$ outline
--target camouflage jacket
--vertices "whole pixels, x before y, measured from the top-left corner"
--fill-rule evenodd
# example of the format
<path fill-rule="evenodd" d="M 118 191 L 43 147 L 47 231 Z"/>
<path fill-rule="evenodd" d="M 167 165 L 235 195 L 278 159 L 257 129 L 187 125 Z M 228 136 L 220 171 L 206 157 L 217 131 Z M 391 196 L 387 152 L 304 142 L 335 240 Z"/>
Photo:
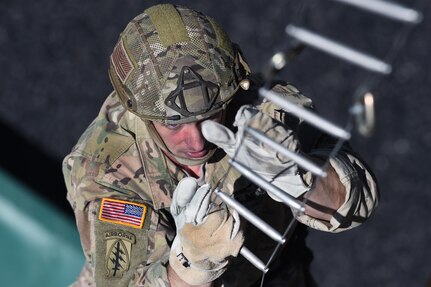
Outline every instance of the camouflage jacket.
<path fill-rule="evenodd" d="M 122 107 L 116 94 L 112 93 L 105 101 L 98 116 L 85 131 L 69 155 L 64 158 L 63 171 L 68 192 L 67 197 L 74 211 L 86 262 L 81 274 L 73 286 L 169 286 L 166 269 L 171 244 L 176 234 L 175 225 L 169 210 L 172 194 L 179 180 L 186 176 L 185 172 L 168 159 L 150 137 L 142 120 Z M 300 222 L 317 229 L 333 232 L 349 229 L 358 225 L 372 213 L 378 202 L 378 194 L 375 181 L 363 163 L 347 148 L 330 161 L 346 188 L 346 201 L 329 223 L 320 221 L 305 215 L 297 218 Z M 272 200 L 265 193 L 243 178 L 233 169 L 229 169 L 227 156 L 219 149 L 205 165 L 205 181 L 215 186 L 227 174 L 221 187 L 223 191 L 230 193 L 273 227 L 283 232 L 292 218 L 291 210 Z M 289 115 L 268 102 L 260 105 L 261 110 L 280 120 L 288 122 L 301 139 L 309 143 L 305 149 L 317 156 L 328 158 L 332 142 L 313 136 L 307 139 L 307 131 L 298 120 L 289 122 Z M 229 269 L 220 279 L 224 286 L 251 286 L 262 274 L 240 256 L 233 260 Z M 247 227 L 245 245 L 265 262 L 274 250 L 276 243 L 252 227 Z M 292 86 L 276 86 L 277 89 L 299 105 L 312 107 L 311 101 L 302 95 Z"/>

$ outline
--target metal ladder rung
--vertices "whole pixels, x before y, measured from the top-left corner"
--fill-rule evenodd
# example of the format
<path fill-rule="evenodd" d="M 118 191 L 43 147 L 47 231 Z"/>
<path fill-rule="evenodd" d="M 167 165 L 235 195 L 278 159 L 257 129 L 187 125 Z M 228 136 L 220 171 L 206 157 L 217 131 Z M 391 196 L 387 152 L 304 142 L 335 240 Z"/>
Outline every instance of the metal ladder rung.
<path fill-rule="evenodd" d="M 410 8 L 404 7 L 399 4 L 387 1 L 375 0 L 332 0 L 338 2 L 343 3 L 371 12 L 375 13 L 380 15 L 394 20 L 416 24 L 422 21 L 423 15 L 419 12 L 415 10 Z"/>
<path fill-rule="evenodd" d="M 245 258 L 253 265 L 264 273 L 267 273 L 269 269 L 268 268 L 261 260 L 248 249 L 244 246 L 243 246 L 240 251 L 240 254 Z"/>
<path fill-rule="evenodd" d="M 347 131 L 337 126 L 325 119 L 313 113 L 306 109 L 288 101 L 289 100 L 284 99 L 278 94 L 265 88 L 259 88 L 259 94 L 263 97 L 298 117 L 301 118 L 310 124 L 323 131 L 334 136 L 345 140 L 349 140 L 351 138 L 351 134 Z"/>
<path fill-rule="evenodd" d="M 236 161 L 230 160 L 229 163 L 243 175 L 256 184 L 267 191 L 274 195 L 284 203 L 293 209 L 294 209 L 300 214 L 304 213 L 304 208 L 303 203 L 297 200 L 292 196 L 274 185 L 268 182 L 263 178 L 259 175 L 252 171 L 241 163 Z"/>
<path fill-rule="evenodd" d="M 240 203 L 225 193 L 216 188 L 214 192 L 228 205 L 234 209 L 242 216 L 248 221 L 254 225 L 263 232 L 271 238 L 278 242 L 284 244 L 285 240 L 282 235 L 278 232 L 272 227 L 249 210 Z"/>
<path fill-rule="evenodd" d="M 351 63 L 355 64 L 369 70 L 383 74 L 390 74 L 392 70 L 392 66 L 379 59 L 358 51 L 339 43 L 303 28 L 297 27 L 293 25 L 288 25 L 285 30 L 287 34 L 305 44 Z"/>

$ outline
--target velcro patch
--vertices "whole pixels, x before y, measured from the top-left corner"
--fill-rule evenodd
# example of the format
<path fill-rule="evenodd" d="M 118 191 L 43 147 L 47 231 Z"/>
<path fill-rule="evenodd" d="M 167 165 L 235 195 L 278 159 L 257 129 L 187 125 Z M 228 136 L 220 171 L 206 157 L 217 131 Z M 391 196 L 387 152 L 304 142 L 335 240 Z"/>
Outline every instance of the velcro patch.
<path fill-rule="evenodd" d="M 117 74 L 122 82 L 124 84 L 128 77 L 132 71 L 133 67 L 133 65 L 128 55 L 124 46 L 123 40 L 120 40 L 115 47 L 111 57 L 112 62 L 117 73 Z"/>
<path fill-rule="evenodd" d="M 142 228 L 143 224 L 144 224 L 147 208 L 144 204 L 140 204 L 133 202 L 126 201 L 113 199 L 109 198 L 103 198 L 99 213 L 99 220 L 113 223 L 132 227 L 137 228 Z"/>
<path fill-rule="evenodd" d="M 105 266 L 107 270 L 107 277 L 122 277 L 123 273 L 129 269 L 131 261 L 131 254 L 132 246 L 136 241 L 135 235 L 129 232 L 121 230 L 114 230 L 112 231 L 105 232 L 105 238 L 107 246 L 106 251 L 106 262 Z"/>

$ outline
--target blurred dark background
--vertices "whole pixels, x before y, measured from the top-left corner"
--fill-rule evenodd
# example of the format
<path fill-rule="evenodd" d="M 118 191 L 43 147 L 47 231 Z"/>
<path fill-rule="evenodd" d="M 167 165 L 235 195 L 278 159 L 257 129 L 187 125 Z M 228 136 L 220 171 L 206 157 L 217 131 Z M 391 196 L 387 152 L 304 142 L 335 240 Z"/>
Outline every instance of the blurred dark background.
<path fill-rule="evenodd" d="M 278 76 L 297 85 L 305 94 L 314 100 L 321 114 L 341 126 L 345 126 L 356 89 L 373 78 L 379 84 L 374 88 L 377 120 L 375 135 L 366 138 L 354 132 L 351 144 L 368 162 L 375 172 L 381 187 L 381 206 L 367 224 L 348 232 L 333 235 L 310 230 L 308 243 L 314 252 L 313 273 L 321 287 L 348 286 L 426 286 L 431 274 L 431 203 L 429 170 L 431 139 L 431 100 L 428 90 L 431 79 L 431 58 L 427 55 L 431 50 L 429 6 L 426 0 L 398 0 L 401 5 L 420 9 L 425 18 L 419 25 L 411 26 L 383 18 L 328 0 L 289 1 L 283 0 L 253 1 L 240 0 L 226 1 L 202 1 L 172 1 L 171 3 L 184 4 L 215 17 L 240 46 L 254 71 L 263 71 L 270 57 L 291 42 L 284 32 L 285 26 L 291 22 L 305 27 L 380 58 L 392 53 L 394 57 L 388 58 L 395 69 L 390 75 L 382 77 L 310 48 L 306 49 Z M 103 101 L 112 89 L 107 73 L 108 59 L 119 34 L 131 18 L 158 1 L 116 1 L 112 0 L 74 1 L 22 1 L 2 0 L 0 12 L 0 123 L 2 153 L 0 157 L 0 168 L 27 186 L 38 196 L 49 202 L 57 212 L 72 222 L 71 210 L 65 199 L 66 193 L 61 172 L 61 161 L 96 115 Z M 399 41 L 403 29 L 407 32 L 405 41 Z M 0 190 L 7 193 L 3 185 Z"/>

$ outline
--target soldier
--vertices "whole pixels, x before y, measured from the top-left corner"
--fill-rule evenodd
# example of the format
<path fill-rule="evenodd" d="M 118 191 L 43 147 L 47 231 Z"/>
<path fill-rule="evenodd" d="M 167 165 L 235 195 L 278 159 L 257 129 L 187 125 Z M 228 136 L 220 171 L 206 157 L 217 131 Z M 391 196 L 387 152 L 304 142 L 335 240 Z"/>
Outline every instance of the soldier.
<path fill-rule="evenodd" d="M 314 282 L 306 269 L 312 257 L 304 242 L 304 225 L 333 233 L 356 227 L 371 215 L 378 203 L 378 193 L 375 180 L 363 162 L 345 145 L 335 157 L 329 158 L 328 176 L 318 180 L 286 158 L 242 134 L 246 123 L 283 143 L 289 149 L 306 153 L 317 162 L 326 161 L 334 144 L 330 138 L 317 132 L 270 102 L 241 105 L 254 99 L 256 84 L 242 55 L 223 30 L 212 18 L 186 7 L 164 4 L 150 7 L 132 20 L 121 34 L 110 58 L 109 74 L 114 90 L 105 101 L 98 116 L 85 131 L 72 151 L 63 161 L 63 171 L 68 192 L 67 197 L 73 208 L 86 260 L 84 267 L 74 286 L 258 286 L 261 273 L 238 254 L 243 244 L 263 260 L 268 260 L 277 243 L 239 217 L 236 211 L 226 206 L 213 192 L 216 187 L 232 196 L 277 229 L 283 231 L 294 216 L 300 223 L 284 249 L 273 262 L 264 286 L 313 286 Z M 305 202 L 305 214 L 295 214 L 274 196 L 255 186 L 229 166 L 228 159 L 233 157 L 291 195 Z M 303 96 L 292 84 L 276 85 L 272 88 L 299 105 L 313 109 L 311 100 Z"/>

